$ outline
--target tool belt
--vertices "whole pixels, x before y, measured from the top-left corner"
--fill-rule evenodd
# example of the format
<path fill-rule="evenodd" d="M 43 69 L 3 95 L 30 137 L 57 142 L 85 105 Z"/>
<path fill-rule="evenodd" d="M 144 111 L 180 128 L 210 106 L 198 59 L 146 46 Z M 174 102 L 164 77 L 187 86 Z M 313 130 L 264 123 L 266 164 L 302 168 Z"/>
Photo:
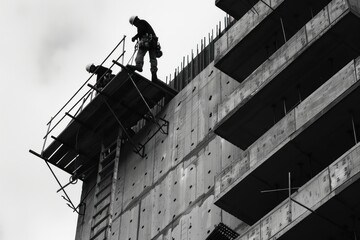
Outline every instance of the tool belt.
<path fill-rule="evenodd" d="M 142 37 L 141 38 L 139 42 L 139 48 L 145 49 L 147 50 L 152 49 L 156 49 L 157 47 L 157 43 L 158 39 L 155 35 L 149 34 L 147 34 Z"/>

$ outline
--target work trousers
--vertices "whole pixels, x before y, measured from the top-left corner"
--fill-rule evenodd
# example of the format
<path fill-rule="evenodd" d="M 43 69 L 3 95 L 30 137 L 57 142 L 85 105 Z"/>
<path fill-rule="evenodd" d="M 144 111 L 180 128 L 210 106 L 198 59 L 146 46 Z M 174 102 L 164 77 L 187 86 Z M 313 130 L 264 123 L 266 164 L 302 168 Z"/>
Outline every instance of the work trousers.
<path fill-rule="evenodd" d="M 156 49 L 150 48 L 152 49 L 147 49 L 140 47 L 138 50 L 135 60 L 136 66 L 143 68 L 144 62 L 144 57 L 147 51 L 148 53 L 149 51 L 150 63 L 151 67 L 150 68 L 151 72 L 157 72 L 157 64 L 156 53 Z"/>

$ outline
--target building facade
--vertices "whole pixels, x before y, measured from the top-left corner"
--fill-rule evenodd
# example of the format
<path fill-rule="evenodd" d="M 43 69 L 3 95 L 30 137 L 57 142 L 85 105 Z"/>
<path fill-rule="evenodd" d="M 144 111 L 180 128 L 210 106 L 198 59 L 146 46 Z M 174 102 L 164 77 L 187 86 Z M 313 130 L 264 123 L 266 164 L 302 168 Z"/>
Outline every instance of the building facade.
<path fill-rule="evenodd" d="M 114 78 L 128 83 L 110 83 L 80 114 L 45 151 L 42 156 L 61 168 L 83 180 L 82 202 L 79 206 L 76 240 L 194 240 L 217 239 L 261 240 L 270 239 L 360 239 L 360 146 L 358 142 L 360 136 L 360 0 L 264 0 L 258 1 L 236 0 L 217 0 L 216 5 L 235 18 L 234 23 L 214 42 L 214 59 L 198 74 L 179 91 L 158 83 L 154 84 L 136 74 L 130 74 L 124 69 Z M 221 223 L 236 232 L 236 236 L 212 234 Z M 142 118 L 146 120 L 142 127 L 134 130 L 135 123 Z M 64 161 L 74 148 L 73 160 Z M 155 111 L 158 101 L 163 104 Z"/>

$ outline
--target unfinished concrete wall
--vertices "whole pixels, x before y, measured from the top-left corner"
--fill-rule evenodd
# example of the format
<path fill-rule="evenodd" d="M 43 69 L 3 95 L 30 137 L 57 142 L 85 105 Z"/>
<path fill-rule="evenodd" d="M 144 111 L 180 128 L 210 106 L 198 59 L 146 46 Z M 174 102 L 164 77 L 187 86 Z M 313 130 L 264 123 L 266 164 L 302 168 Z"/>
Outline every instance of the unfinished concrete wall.
<path fill-rule="evenodd" d="M 295 61 L 299 56 L 301 54 L 308 49 L 329 30 L 335 23 L 341 19 L 348 13 L 349 13 L 351 9 L 346 0 L 333 0 L 328 6 L 321 11 L 310 21 L 302 28 L 290 39 L 262 64 L 244 80 L 240 87 L 235 90 L 231 95 L 220 104 L 218 120 L 219 122 L 228 114 L 245 104 L 254 95 L 278 75 L 288 66 Z M 240 39 L 241 34 L 239 34 Z"/>
<path fill-rule="evenodd" d="M 169 121 L 169 135 L 159 132 L 145 145 L 145 157 L 143 158 L 133 152 L 131 146 L 125 146 L 121 151 L 112 228 L 112 239 L 173 239 L 177 240 L 194 239 L 205 239 L 219 222 L 224 222 L 234 229 L 241 231 L 246 226 L 240 221 L 213 205 L 215 176 L 224 168 L 240 157 L 242 151 L 230 143 L 215 135 L 212 130 L 218 119 L 218 105 L 225 99 L 238 87 L 238 83 L 219 71 L 211 64 L 175 97 L 161 112 L 159 116 Z M 90 193 L 86 201 L 86 211 L 85 216 L 80 217 L 78 227 L 76 239 L 89 239 L 93 193 Z M 136 135 L 134 140 L 141 143 L 146 141 L 157 130 L 155 125 L 149 125 Z M 94 183 L 84 183 L 84 192 Z"/>
<path fill-rule="evenodd" d="M 341 99 L 351 92 L 347 91 L 352 88 L 360 80 L 357 69 L 359 68 L 359 59 L 353 60 L 319 88 L 303 101 L 293 110 L 288 113 L 285 117 L 278 122 L 268 131 L 248 148 L 244 152 L 242 157 L 227 167 L 218 175 L 216 180 L 215 195 L 216 199 L 220 198 L 230 189 L 260 165 L 262 164 L 286 144 L 303 131 L 317 119 L 325 114 Z"/>
<path fill-rule="evenodd" d="M 255 224 L 245 233 L 238 240 L 263 239 L 276 239 L 285 234 L 311 214 L 312 213 L 308 209 L 315 210 L 326 204 L 337 197 L 342 191 L 360 176 L 360 145 L 357 144 L 337 160 L 321 172 L 290 197 L 305 206 L 302 206 L 293 201 L 287 200 L 283 201 L 281 204 Z M 316 231 L 314 227 L 311 232 Z"/>

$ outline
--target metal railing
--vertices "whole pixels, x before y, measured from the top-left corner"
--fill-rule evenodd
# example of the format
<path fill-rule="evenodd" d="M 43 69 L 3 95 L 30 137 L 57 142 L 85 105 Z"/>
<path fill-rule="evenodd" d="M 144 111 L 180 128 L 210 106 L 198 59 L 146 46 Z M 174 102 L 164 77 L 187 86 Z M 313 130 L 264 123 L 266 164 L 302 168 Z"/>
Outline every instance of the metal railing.
<path fill-rule="evenodd" d="M 55 115 L 51 117 L 50 121 L 47 124 L 47 131 L 44 137 L 43 136 L 44 141 L 42 150 L 41 155 L 47 146 L 46 145 L 48 136 L 56 129 L 57 129 L 59 125 L 64 123 L 66 116 L 70 118 L 67 124 L 81 112 L 93 99 L 96 93 L 94 89 L 88 88 L 87 89 L 87 85 L 96 73 L 97 69 L 104 65 L 107 60 L 112 56 L 116 54 L 116 50 L 122 45 L 122 50 L 116 60 L 117 61 L 121 59 L 122 63 L 124 63 L 125 47 L 125 41 L 126 37 L 125 34 L 119 42 L 101 63 L 97 68 L 72 96 L 60 109 Z M 101 78 L 108 74 L 114 65 L 113 62 L 108 69 L 100 78 Z"/>

